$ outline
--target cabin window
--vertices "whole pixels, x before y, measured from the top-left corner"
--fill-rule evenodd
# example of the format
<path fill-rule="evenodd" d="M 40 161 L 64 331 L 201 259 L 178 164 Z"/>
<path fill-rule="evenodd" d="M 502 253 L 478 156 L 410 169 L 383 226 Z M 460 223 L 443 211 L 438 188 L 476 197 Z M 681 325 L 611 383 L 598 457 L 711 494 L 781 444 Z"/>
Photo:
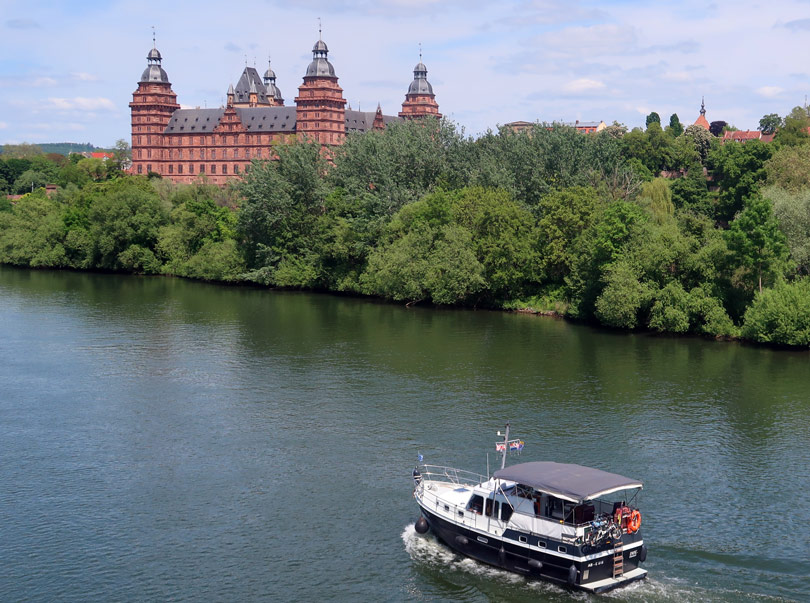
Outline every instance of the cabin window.
<path fill-rule="evenodd" d="M 519 542 L 523 543 L 527 543 L 527 540 L 528 542 L 527 536 L 520 535 L 518 538 Z"/>
<path fill-rule="evenodd" d="M 547 548 L 547 544 L 546 542 L 542 540 L 538 540 L 537 546 L 541 548 Z"/>
<path fill-rule="evenodd" d="M 501 514 L 500 516 L 502 521 L 508 522 L 513 512 L 513 508 L 508 504 L 504 503 L 501 507 Z"/>
<path fill-rule="evenodd" d="M 499 502 L 495 501 L 491 498 L 486 499 L 485 511 L 485 515 L 489 517 L 495 516 L 497 519 L 498 515 L 498 508 L 500 504 Z"/>
<path fill-rule="evenodd" d="M 470 500 L 468 507 L 469 510 L 478 514 L 482 514 L 483 510 L 483 497 L 479 495 L 474 495 Z"/>
<path fill-rule="evenodd" d="M 561 553 L 566 553 L 567 551 L 567 547 L 561 545 L 556 549 Z"/>
<path fill-rule="evenodd" d="M 444 507 L 445 511 L 449 511 L 450 509 L 449 505 L 446 505 L 445 503 Z"/>

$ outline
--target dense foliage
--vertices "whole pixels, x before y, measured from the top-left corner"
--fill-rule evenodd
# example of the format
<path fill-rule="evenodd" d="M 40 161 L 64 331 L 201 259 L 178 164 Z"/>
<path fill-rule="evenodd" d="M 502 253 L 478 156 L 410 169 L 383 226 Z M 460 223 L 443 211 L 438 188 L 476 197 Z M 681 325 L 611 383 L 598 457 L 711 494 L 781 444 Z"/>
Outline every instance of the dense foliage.
<path fill-rule="evenodd" d="M 389 124 L 386 130 L 350 135 L 344 145 L 327 153 L 308 141 L 278 147 L 275 161 L 255 161 L 242 180 L 222 190 L 201 180 L 191 186 L 123 174 L 124 160 L 98 163 L 74 155 L 63 161 L 41 154 L 0 159 L 0 189 L 28 193 L 12 202 L 0 202 L 0 262 L 35 267 L 61 267 L 175 275 L 217 281 L 252 281 L 266 285 L 349 292 L 404 302 L 548 311 L 617 328 L 749 338 L 761 342 L 808 346 L 810 251 L 810 147 L 796 127 L 803 115 L 796 111 L 784 121 L 763 117 L 763 128 L 792 128 L 777 142 L 722 143 L 704 127 L 683 126 L 675 114 L 664 129 L 657 113 L 648 115 L 646 130 L 610 126 L 600 133 L 584 135 L 563 126 L 539 124 L 520 134 L 507 128 L 471 139 L 447 122 L 431 120 Z M 58 191 L 49 197 L 40 185 L 58 183 Z"/>

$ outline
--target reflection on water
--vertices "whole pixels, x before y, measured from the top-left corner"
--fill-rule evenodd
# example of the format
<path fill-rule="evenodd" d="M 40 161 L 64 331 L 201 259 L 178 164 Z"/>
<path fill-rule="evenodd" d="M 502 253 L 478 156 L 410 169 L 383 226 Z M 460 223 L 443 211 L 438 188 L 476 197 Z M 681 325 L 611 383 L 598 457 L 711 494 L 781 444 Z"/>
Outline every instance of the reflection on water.
<path fill-rule="evenodd" d="M 186 599 L 493 600 L 579 600 L 583 597 L 458 558 L 439 543 L 412 532 L 417 510 L 411 496 L 410 470 L 419 450 L 427 461 L 485 472 L 495 433 L 507 419 L 527 445 L 523 460 L 547 459 L 587 464 L 635 477 L 646 483 L 642 501 L 650 580 L 608 595 L 612 600 L 804 600 L 810 550 L 801 528 L 810 522 L 806 493 L 810 484 L 809 355 L 733 344 L 602 331 L 557 320 L 492 312 L 406 308 L 359 299 L 200 284 L 178 280 L 0 269 L 0 440 L 0 519 L 3 535 L 0 599 L 72 600 L 141 598 Z"/>

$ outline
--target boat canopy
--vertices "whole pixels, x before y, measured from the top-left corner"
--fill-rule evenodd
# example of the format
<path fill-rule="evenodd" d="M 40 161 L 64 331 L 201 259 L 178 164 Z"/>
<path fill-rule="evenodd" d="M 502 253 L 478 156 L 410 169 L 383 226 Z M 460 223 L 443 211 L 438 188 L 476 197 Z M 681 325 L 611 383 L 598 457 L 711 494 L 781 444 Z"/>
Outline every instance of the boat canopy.
<path fill-rule="evenodd" d="M 572 502 L 579 503 L 625 489 L 643 488 L 642 482 L 616 474 L 578 465 L 552 462 L 527 462 L 500 469 L 493 474 L 496 478 L 520 483 L 541 491 Z"/>

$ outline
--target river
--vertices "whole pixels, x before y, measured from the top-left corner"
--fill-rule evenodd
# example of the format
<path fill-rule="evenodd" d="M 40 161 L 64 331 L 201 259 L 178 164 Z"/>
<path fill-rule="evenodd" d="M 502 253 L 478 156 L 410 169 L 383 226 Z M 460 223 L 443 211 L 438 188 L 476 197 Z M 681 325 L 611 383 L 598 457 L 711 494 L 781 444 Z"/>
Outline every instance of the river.
<path fill-rule="evenodd" d="M 605 331 L 548 318 L 495 312 L 401 307 L 362 299 L 203 284 L 177 279 L 0 269 L 0 600 L 347 601 L 581 601 L 589 597 L 520 578 L 455 556 L 435 540 L 415 535 L 410 473 L 419 452 L 428 463 L 452 465 L 483 473 L 494 458 L 495 433 L 508 421 L 527 445 L 520 460 L 552 460 L 590 465 L 642 480 L 643 533 L 649 548 L 649 580 L 606 595 L 615 601 L 806 601 L 810 570 L 810 355 L 722 342 Z"/>

